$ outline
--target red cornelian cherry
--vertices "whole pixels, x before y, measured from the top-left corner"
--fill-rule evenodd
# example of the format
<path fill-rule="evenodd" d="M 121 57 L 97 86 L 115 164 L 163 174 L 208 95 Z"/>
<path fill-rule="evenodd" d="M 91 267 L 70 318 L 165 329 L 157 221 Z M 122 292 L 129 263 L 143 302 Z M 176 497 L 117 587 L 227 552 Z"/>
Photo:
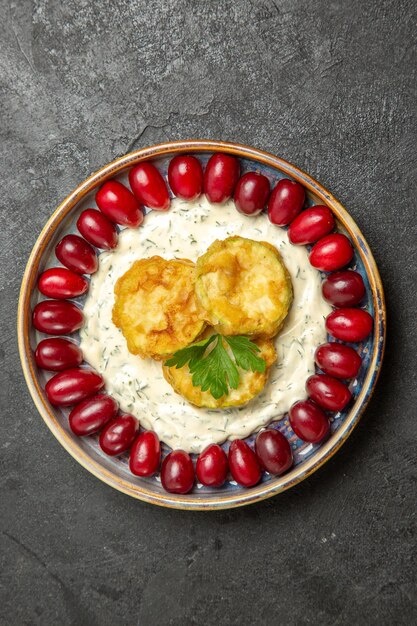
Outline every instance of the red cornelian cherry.
<path fill-rule="evenodd" d="M 326 236 L 319 240 L 312 248 L 309 259 L 312 266 L 320 270 L 327 271 L 332 271 L 337 270 L 347 265 L 353 259 L 354 251 L 351 242 L 346 236 L 340 233 L 334 233 Z"/>
<path fill-rule="evenodd" d="M 56 337 L 43 339 L 38 345 L 35 352 L 35 359 L 36 363 L 40 368 L 51 371 L 59 371 L 80 366 L 83 360 L 83 355 L 79 346 L 74 342 L 67 339 Z"/>
<path fill-rule="evenodd" d="M 301 212 L 291 223 L 288 230 L 288 236 L 291 243 L 298 245 L 304 245 L 313 243 L 331 232 L 335 226 L 335 221 L 331 210 L 325 206 L 317 205 Z"/>
<path fill-rule="evenodd" d="M 297 436 L 304 441 L 311 443 L 317 443 L 323 440 L 328 434 L 330 430 L 330 424 L 326 415 L 320 407 L 311 400 L 304 400 L 296 403 L 290 408 L 289 415 L 290 425 Z"/>
<path fill-rule="evenodd" d="M 60 372 L 54 376 L 46 383 L 45 390 L 48 399 L 53 406 L 69 406 L 74 405 L 98 392 L 104 385 L 103 379 L 98 373 L 91 369 L 71 368 Z"/>
<path fill-rule="evenodd" d="M 304 187 L 297 182 L 285 178 L 279 180 L 272 192 L 268 202 L 268 215 L 271 222 L 279 226 L 283 226 L 289 224 L 300 213 L 305 201 L 305 192 Z"/>
<path fill-rule="evenodd" d="M 79 231 L 89 243 L 99 248 L 107 250 L 115 248 L 118 242 L 118 233 L 114 224 L 102 213 L 95 209 L 86 209 L 81 214 L 77 221 L 77 227 Z"/>
<path fill-rule="evenodd" d="M 64 237 L 56 246 L 55 251 L 58 260 L 70 270 L 82 274 L 93 274 L 98 269 L 98 261 L 96 252 L 89 243 L 77 235 L 69 234 Z"/>
<path fill-rule="evenodd" d="M 174 195 L 182 199 L 190 201 L 194 200 L 200 196 L 203 189 L 203 170 L 200 162 L 196 157 L 189 155 L 176 155 L 170 162 L 168 170 L 168 180 L 172 191 Z"/>
<path fill-rule="evenodd" d="M 331 411 L 342 411 L 351 399 L 351 393 L 346 385 L 339 380 L 326 374 L 316 374 L 308 377 L 306 384 L 306 390 L 311 399 L 324 409 Z"/>
<path fill-rule="evenodd" d="M 334 306 L 339 307 L 350 307 L 359 304 L 365 295 L 366 291 L 364 282 L 362 277 L 358 272 L 351 270 L 344 270 L 330 274 L 322 284 L 322 293 L 325 300 Z"/>
<path fill-rule="evenodd" d="M 204 174 L 204 191 L 209 201 L 213 203 L 222 203 L 230 199 L 232 196 L 239 178 L 240 172 L 240 165 L 238 159 L 230 155 L 220 153 L 216 153 L 211 156 L 206 166 Z"/>
<path fill-rule="evenodd" d="M 117 180 L 109 180 L 103 184 L 96 194 L 95 198 L 97 205 L 104 215 L 114 222 L 130 227 L 138 227 L 143 221 L 144 217 L 142 209 L 136 198 L 128 188 Z"/>
<path fill-rule="evenodd" d="M 351 308 L 341 308 L 335 310 L 329 314 L 326 320 L 326 328 L 329 333 L 336 338 L 348 342 L 358 342 L 363 340 L 371 333 L 373 325 L 373 318 L 368 312 L 361 309 Z"/>
<path fill-rule="evenodd" d="M 105 424 L 117 414 L 118 404 L 113 398 L 105 394 L 98 394 L 84 400 L 73 408 L 69 416 L 69 424 L 72 431 L 78 436 L 84 436 L 93 434 L 101 430 Z"/>
<path fill-rule="evenodd" d="M 137 476 L 151 476 L 158 470 L 161 456 L 161 450 L 159 438 L 154 431 L 145 431 L 137 436 L 131 447 L 129 462 L 130 471 Z"/>
<path fill-rule="evenodd" d="M 34 309 L 32 318 L 34 327 L 39 331 L 49 334 L 60 335 L 65 335 L 76 331 L 81 328 L 84 319 L 82 311 L 76 305 L 71 302 L 51 300 L 46 300 L 37 304 Z"/>
<path fill-rule="evenodd" d="M 242 486 L 249 487 L 256 485 L 260 481 L 261 475 L 261 470 L 259 462 L 255 453 L 248 445 L 245 441 L 236 439 L 230 445 L 228 458 L 230 471 L 235 481 Z"/>
<path fill-rule="evenodd" d="M 174 450 L 166 456 L 162 464 L 161 473 L 161 482 L 164 489 L 169 492 L 179 494 L 185 494 L 191 491 L 193 487 L 195 479 L 194 467 L 190 455 L 186 452 L 182 450 Z"/>
<path fill-rule="evenodd" d="M 131 169 L 129 173 L 129 183 L 134 194 L 140 203 L 154 210 L 166 211 L 170 205 L 170 199 L 167 186 L 162 176 L 157 168 L 151 162 L 142 162 Z"/>
<path fill-rule="evenodd" d="M 264 175 L 253 172 L 248 172 L 240 178 L 236 186 L 234 194 L 234 199 L 235 205 L 238 211 L 246 215 L 255 215 L 261 212 L 265 207 L 270 191 L 270 185 L 269 181 Z"/>
<path fill-rule="evenodd" d="M 318 367 L 326 374 L 343 379 L 355 378 L 359 371 L 362 361 L 360 356 L 352 347 L 342 344 L 333 342 L 329 342 L 319 346 L 316 350 L 315 355 L 315 361 Z"/>
<path fill-rule="evenodd" d="M 133 442 L 139 425 L 136 419 L 131 414 L 124 414 L 113 419 L 106 424 L 100 434 L 99 441 L 100 446 L 104 452 L 110 456 L 116 456 L 128 450 Z"/>
<path fill-rule="evenodd" d="M 284 435 L 277 430 L 271 428 L 262 431 L 257 435 L 255 443 L 255 449 L 257 457 L 262 468 L 272 474 L 276 475 L 280 475 L 289 469 L 293 463 L 293 456 L 290 444 Z"/>
<path fill-rule="evenodd" d="M 46 270 L 39 276 L 38 287 L 42 294 L 50 298 L 63 299 L 73 298 L 85 294 L 88 290 L 89 283 L 84 277 L 66 268 L 58 267 Z"/>
<path fill-rule="evenodd" d="M 200 454 L 197 460 L 196 469 L 197 478 L 203 485 L 211 487 L 219 487 L 223 485 L 226 479 L 228 470 L 228 463 L 226 454 L 219 444 L 209 444 Z"/>

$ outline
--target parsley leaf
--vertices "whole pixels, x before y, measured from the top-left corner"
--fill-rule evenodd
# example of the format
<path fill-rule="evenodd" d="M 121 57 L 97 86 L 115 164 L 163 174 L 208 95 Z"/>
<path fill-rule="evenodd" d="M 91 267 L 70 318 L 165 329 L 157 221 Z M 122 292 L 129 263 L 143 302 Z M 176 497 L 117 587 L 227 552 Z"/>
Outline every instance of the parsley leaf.
<path fill-rule="evenodd" d="M 165 365 L 169 367 L 175 366 L 177 368 L 182 368 L 188 361 L 190 367 L 201 359 L 210 343 L 217 337 L 217 335 L 213 335 L 201 341 L 191 344 L 185 348 L 176 351 L 172 357 L 165 362 Z"/>
<path fill-rule="evenodd" d="M 246 336 L 224 336 L 225 339 L 229 345 L 233 353 L 237 365 L 245 370 L 250 370 L 256 372 L 264 373 L 266 368 L 265 360 L 255 354 L 261 349 Z"/>
<path fill-rule="evenodd" d="M 264 373 L 266 368 L 266 362 L 256 354 L 260 352 L 260 348 L 247 337 L 243 336 L 222 336 L 217 333 L 203 340 L 190 345 L 178 351 L 164 363 L 169 367 L 181 368 L 188 363 L 189 370 L 192 376 L 192 385 L 200 386 L 202 391 L 209 391 L 214 398 L 218 399 L 229 392 L 229 388 L 234 389 L 238 387 L 240 378 L 238 368 Z M 226 345 L 230 348 L 234 359 L 230 355 Z"/>

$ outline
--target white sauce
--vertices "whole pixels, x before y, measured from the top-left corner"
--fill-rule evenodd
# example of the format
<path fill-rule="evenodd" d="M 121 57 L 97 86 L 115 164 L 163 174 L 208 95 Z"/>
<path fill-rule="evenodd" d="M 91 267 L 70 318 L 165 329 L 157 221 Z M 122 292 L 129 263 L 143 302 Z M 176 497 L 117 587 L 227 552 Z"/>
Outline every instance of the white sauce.
<path fill-rule="evenodd" d="M 151 212 L 146 215 L 143 225 L 137 229 L 127 229 L 120 233 L 118 246 L 115 250 L 101 254 L 99 269 L 93 277 L 84 310 L 86 322 L 81 331 L 81 346 L 86 360 L 104 376 L 107 390 L 119 403 L 122 410 L 136 416 L 144 428 L 155 430 L 161 440 L 173 448 L 181 448 L 190 452 L 199 452 L 210 443 L 245 437 L 274 420 L 280 419 L 295 401 L 305 398 L 305 381 L 314 371 L 314 352 L 316 347 L 326 340 L 324 321 L 331 309 L 322 298 L 320 274 L 309 264 L 307 251 L 304 246 L 294 246 L 289 243 L 286 231 L 270 223 L 265 214 L 249 217 L 237 213 L 233 201 L 220 205 L 212 205 L 203 197 L 191 204 L 174 198 L 169 212 Z M 276 246 L 280 252 L 291 276 L 294 290 L 294 300 L 283 330 L 276 339 L 277 361 L 271 368 L 269 379 L 263 391 L 245 407 L 223 410 L 199 409 L 175 393 L 163 377 L 160 363 L 132 355 L 120 330 L 111 323 L 115 282 L 136 259 L 158 255 L 167 258 L 188 258 L 195 261 L 215 239 L 223 239 L 232 235 L 239 235 L 259 241 L 267 241 Z"/>

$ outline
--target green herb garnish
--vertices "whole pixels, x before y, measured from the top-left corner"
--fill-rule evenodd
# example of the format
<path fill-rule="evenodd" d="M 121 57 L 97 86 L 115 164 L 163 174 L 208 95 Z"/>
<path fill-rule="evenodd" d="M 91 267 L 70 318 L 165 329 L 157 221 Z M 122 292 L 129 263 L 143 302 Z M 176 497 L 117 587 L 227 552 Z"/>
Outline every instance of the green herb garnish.
<path fill-rule="evenodd" d="M 209 391 L 214 398 L 218 399 L 227 394 L 230 388 L 234 389 L 238 387 L 240 378 L 238 368 L 263 373 L 266 368 L 266 362 L 257 354 L 261 349 L 246 336 L 223 336 L 219 334 L 214 334 L 204 340 L 197 342 L 177 351 L 171 358 L 166 361 L 165 366 L 181 368 L 187 364 L 192 375 L 192 385 L 201 387 L 201 391 Z M 231 355 L 226 347 L 230 347 Z"/>

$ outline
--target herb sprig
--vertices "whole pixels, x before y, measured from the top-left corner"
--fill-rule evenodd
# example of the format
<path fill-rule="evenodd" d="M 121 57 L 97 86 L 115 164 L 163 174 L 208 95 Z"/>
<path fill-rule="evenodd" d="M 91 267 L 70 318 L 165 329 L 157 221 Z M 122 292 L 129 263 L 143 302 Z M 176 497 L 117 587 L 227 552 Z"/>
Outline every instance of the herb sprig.
<path fill-rule="evenodd" d="M 169 367 L 183 368 L 187 363 L 192 377 L 192 385 L 201 387 L 201 391 L 209 391 L 214 398 L 218 399 L 229 392 L 229 388 L 236 389 L 239 384 L 240 377 L 238 368 L 248 371 L 264 373 L 266 368 L 266 361 L 257 355 L 261 349 L 246 336 L 223 336 L 219 334 L 215 334 L 177 351 L 165 364 Z M 227 346 L 231 349 L 226 350 Z"/>

